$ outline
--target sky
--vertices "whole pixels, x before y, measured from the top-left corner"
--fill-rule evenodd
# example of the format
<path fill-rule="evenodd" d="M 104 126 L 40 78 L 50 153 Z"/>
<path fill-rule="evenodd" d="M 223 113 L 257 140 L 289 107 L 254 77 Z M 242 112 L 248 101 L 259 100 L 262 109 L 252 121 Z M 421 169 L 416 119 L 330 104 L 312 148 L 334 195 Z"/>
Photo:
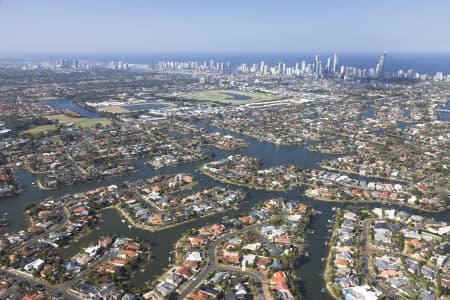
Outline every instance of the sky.
<path fill-rule="evenodd" d="M 99 0 L 0 0 L 0 53 L 213 53 L 268 53 L 322 51 L 357 52 L 380 52 L 386 50 L 393 52 L 441 52 L 450 53 L 450 1 L 445 0 L 289 0 Z"/>

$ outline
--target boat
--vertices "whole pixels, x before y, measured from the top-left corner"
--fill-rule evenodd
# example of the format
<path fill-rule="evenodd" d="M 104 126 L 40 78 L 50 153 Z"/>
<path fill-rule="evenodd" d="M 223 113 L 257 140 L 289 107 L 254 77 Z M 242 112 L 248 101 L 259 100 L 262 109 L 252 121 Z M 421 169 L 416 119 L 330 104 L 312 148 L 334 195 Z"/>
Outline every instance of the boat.
<path fill-rule="evenodd" d="M 128 225 L 128 228 L 131 229 L 133 227 L 130 225 Z"/>
<path fill-rule="evenodd" d="M 172 259 L 169 255 L 168 261 L 171 262 L 172 260 Z"/>
<path fill-rule="evenodd" d="M 326 289 L 325 291 L 325 288 L 321 288 L 321 293 L 325 293 Z"/>
<path fill-rule="evenodd" d="M 9 223 L 8 224 L 8 219 L 6 218 L 7 212 L 0 212 L 0 227 L 3 227 L 8 225 Z"/>
<path fill-rule="evenodd" d="M 327 258 L 323 257 L 321 258 L 321 262 L 325 261 L 326 259 Z"/>
<path fill-rule="evenodd" d="M 121 219 L 121 222 L 123 223 L 127 222 L 123 219 Z"/>

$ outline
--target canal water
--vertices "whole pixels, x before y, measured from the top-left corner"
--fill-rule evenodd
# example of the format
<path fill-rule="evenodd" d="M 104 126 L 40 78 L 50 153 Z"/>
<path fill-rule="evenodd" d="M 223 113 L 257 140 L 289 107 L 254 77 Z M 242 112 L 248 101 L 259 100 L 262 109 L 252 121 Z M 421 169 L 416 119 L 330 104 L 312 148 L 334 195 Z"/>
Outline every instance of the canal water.
<path fill-rule="evenodd" d="M 439 112 L 439 116 L 440 120 L 445 121 L 450 121 L 450 100 L 447 104 L 440 107 L 440 110 L 443 110 Z"/>
<path fill-rule="evenodd" d="M 309 252 L 310 256 L 301 258 L 296 272 L 301 281 L 299 287 L 305 299 L 331 299 L 328 295 L 320 291 L 325 285 L 322 277 L 325 265 L 320 259 L 327 256 L 328 248 L 324 243 L 329 236 L 327 225 L 327 220 L 332 218 L 334 214 L 332 207 L 342 208 L 347 205 L 315 201 L 303 195 L 305 186 L 285 192 L 270 192 L 245 189 L 251 197 L 241 205 L 239 212 L 248 211 L 257 203 L 275 197 L 284 197 L 290 200 L 299 200 L 322 212 L 314 217 L 312 227 L 315 233 L 307 236 L 307 243 L 305 251 Z M 84 245 L 97 240 L 100 236 L 116 234 L 128 236 L 135 236 L 151 244 L 152 248 L 153 260 L 145 266 L 145 272 L 140 273 L 132 279 L 132 283 L 139 287 L 144 287 L 146 282 L 154 279 L 162 273 L 169 263 L 169 257 L 174 244 L 186 230 L 220 221 L 225 215 L 232 216 L 238 213 L 234 210 L 191 222 L 184 225 L 170 228 L 157 232 L 149 232 L 133 228 L 128 228 L 128 224 L 120 222 L 121 216 L 115 211 L 110 209 L 102 211 L 101 222 L 98 229 L 81 238 L 64 251 L 64 256 L 69 257 L 78 252 Z M 23 212 L 26 205 L 42 200 L 48 197 L 56 197 L 67 194 L 86 191 L 102 185 L 118 184 L 127 181 L 131 181 L 141 178 L 146 178 L 159 174 L 186 172 L 192 173 L 200 181 L 194 190 L 216 185 L 224 185 L 201 174 L 196 169 L 206 161 L 155 170 L 145 162 L 145 158 L 134 161 L 140 169 L 138 173 L 128 176 L 81 184 L 52 191 L 41 191 L 31 183 L 36 182 L 37 177 L 24 170 L 15 171 L 23 193 L 16 197 L 0 200 L 0 211 L 7 211 L 10 225 L 0 230 L 0 234 L 18 231 L 27 227 Z M 263 159 L 266 167 L 292 163 L 308 168 L 318 168 L 321 161 L 335 156 L 308 151 L 305 145 L 290 147 L 282 147 L 230 132 L 222 129 L 213 128 L 201 122 L 196 123 L 207 128 L 211 131 L 218 131 L 245 139 L 251 146 L 245 149 L 234 151 L 223 151 L 210 147 L 216 156 L 212 159 L 220 159 L 233 153 L 255 156 Z M 438 220 L 450 221 L 449 213 L 420 213 L 423 215 L 433 217 Z M 382 207 L 382 204 L 369 204 L 368 207 Z M 415 212 L 407 207 L 401 209 L 410 212 Z M 399 208 L 393 204 L 388 208 Z"/>
<path fill-rule="evenodd" d="M 51 106 L 56 109 L 69 109 L 74 111 L 78 113 L 83 117 L 88 118 L 99 118 L 101 117 L 98 113 L 88 110 L 85 108 L 80 106 L 73 102 L 73 100 L 67 99 L 57 99 L 53 100 L 49 100 L 41 101 L 40 102 Z"/>
<path fill-rule="evenodd" d="M 226 100 L 232 100 L 239 101 L 246 100 L 250 100 L 253 98 L 250 96 L 234 93 L 228 92 L 220 92 L 223 94 L 229 96 Z"/>

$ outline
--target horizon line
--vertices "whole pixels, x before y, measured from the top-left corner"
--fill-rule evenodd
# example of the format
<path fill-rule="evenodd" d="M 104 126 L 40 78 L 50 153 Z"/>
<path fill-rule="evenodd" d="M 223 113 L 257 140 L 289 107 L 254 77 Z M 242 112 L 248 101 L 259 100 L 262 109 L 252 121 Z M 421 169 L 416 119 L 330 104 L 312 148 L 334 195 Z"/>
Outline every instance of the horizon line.
<path fill-rule="evenodd" d="M 306 54 L 311 55 L 323 53 L 330 54 L 330 53 L 343 54 L 381 54 L 386 53 L 387 55 L 392 54 L 450 54 L 450 50 L 446 51 L 437 50 L 433 51 L 428 50 L 424 51 L 414 50 L 396 50 L 390 51 L 382 50 L 378 51 L 372 50 L 369 51 L 365 50 L 357 51 L 359 50 L 303 50 L 295 51 L 291 50 L 281 51 L 258 51 L 253 51 L 119 51 L 115 52 L 101 51 L 94 51 L 90 52 L 84 51 L 46 51 L 26 52 L 16 51 L 18 52 L 4 51 L 0 51 L 0 57 L 5 56 L 9 57 L 14 56 L 30 56 L 53 55 L 278 55 L 282 54 L 283 55 Z"/>

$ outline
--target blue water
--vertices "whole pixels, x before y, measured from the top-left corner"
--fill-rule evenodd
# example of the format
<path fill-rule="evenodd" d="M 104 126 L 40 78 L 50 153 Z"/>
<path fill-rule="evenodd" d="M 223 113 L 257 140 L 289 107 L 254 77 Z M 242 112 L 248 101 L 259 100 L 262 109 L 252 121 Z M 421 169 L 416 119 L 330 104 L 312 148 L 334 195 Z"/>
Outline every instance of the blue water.
<path fill-rule="evenodd" d="M 371 119 L 375 118 L 376 113 L 376 109 L 371 107 L 367 108 L 362 114 L 361 117 L 362 119 L 373 118 Z"/>
<path fill-rule="evenodd" d="M 229 96 L 226 100 L 248 100 L 252 99 L 252 97 L 229 92 L 221 92 L 221 93 L 226 95 Z"/>
<path fill-rule="evenodd" d="M 439 107 L 439 109 L 446 110 L 448 110 L 445 112 L 439 112 L 439 119 L 443 121 L 449 121 L 450 123 L 450 100 L 446 105 Z"/>
<path fill-rule="evenodd" d="M 348 82 L 344 84 L 346 85 L 345 86 L 355 89 L 363 89 L 366 85 L 367 84 L 355 82 Z"/>
<path fill-rule="evenodd" d="M 60 99 L 56 100 L 52 100 L 44 101 L 41 102 L 50 105 L 56 109 L 69 109 L 74 111 L 78 113 L 83 117 L 88 118 L 98 118 L 102 117 L 98 114 L 94 112 L 88 110 L 80 106 L 79 106 L 71 100 L 65 99 Z"/>
<path fill-rule="evenodd" d="M 167 108 L 168 106 L 168 104 L 160 103 L 149 103 L 145 104 L 131 105 L 121 106 L 125 109 L 132 111 L 136 111 L 148 109 L 160 109 Z"/>

